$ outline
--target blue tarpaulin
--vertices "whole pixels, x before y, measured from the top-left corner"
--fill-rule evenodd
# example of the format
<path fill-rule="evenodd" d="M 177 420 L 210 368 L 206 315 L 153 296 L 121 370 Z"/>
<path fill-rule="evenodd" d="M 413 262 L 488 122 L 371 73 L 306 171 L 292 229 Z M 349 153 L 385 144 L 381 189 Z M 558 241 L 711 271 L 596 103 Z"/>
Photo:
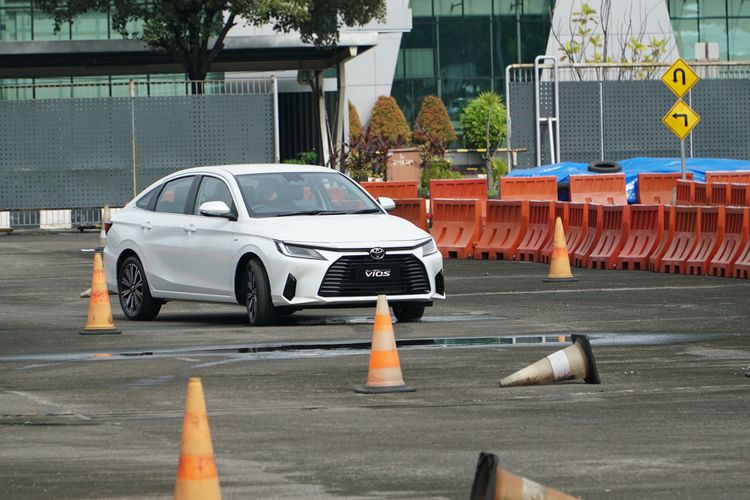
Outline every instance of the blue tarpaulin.
<path fill-rule="evenodd" d="M 677 158 L 632 158 L 618 162 L 626 178 L 626 188 L 629 203 L 635 203 L 637 188 L 637 175 L 642 172 L 664 173 L 675 172 L 681 172 L 681 160 Z M 590 174 L 596 174 L 588 170 L 588 164 L 584 163 L 563 162 L 529 169 L 515 169 L 507 176 L 515 177 L 556 175 L 560 187 L 561 199 L 566 199 L 568 179 L 569 175 Z M 693 173 L 693 179 L 697 181 L 705 181 L 705 171 L 725 171 L 750 170 L 750 161 L 742 160 L 703 158 L 687 158 L 686 163 L 686 171 Z"/>

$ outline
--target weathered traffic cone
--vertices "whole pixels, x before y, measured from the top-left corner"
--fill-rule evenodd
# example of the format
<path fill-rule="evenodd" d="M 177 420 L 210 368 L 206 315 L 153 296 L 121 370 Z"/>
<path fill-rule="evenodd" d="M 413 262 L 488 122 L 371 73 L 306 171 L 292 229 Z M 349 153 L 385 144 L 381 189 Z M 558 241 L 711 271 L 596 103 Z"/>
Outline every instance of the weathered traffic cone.
<path fill-rule="evenodd" d="M 578 498 L 535 482 L 507 471 L 500 467 L 497 454 L 480 453 L 471 493 L 470 500 L 572 500 Z"/>
<path fill-rule="evenodd" d="M 201 379 L 196 377 L 191 377 L 188 382 L 180 450 L 180 456 L 174 495 L 174 500 L 209 500 L 220 499 L 221 495 L 217 469 L 216 469 Z"/>
<path fill-rule="evenodd" d="M 552 248 L 550 258 L 550 268 L 548 276 L 542 281 L 549 282 L 570 282 L 579 281 L 572 274 L 570 266 L 570 261 L 567 247 L 561 218 L 557 216 L 555 224 L 555 230 Z"/>
<path fill-rule="evenodd" d="M 571 338 L 573 344 L 546 357 L 502 379 L 499 383 L 500 387 L 549 384 L 560 381 L 578 379 L 583 379 L 586 383 L 601 384 L 593 352 L 586 336 L 573 334 Z"/>
<path fill-rule="evenodd" d="M 79 334 L 85 335 L 108 334 L 118 334 L 122 331 L 117 330 L 113 322 L 111 308 L 103 266 L 101 254 L 97 252 L 95 253 L 87 320 L 85 327 Z"/>
<path fill-rule="evenodd" d="M 371 348 L 368 377 L 365 386 L 353 389 L 358 393 L 412 392 L 416 389 L 405 385 L 402 375 L 388 303 L 385 295 L 378 295 Z"/>

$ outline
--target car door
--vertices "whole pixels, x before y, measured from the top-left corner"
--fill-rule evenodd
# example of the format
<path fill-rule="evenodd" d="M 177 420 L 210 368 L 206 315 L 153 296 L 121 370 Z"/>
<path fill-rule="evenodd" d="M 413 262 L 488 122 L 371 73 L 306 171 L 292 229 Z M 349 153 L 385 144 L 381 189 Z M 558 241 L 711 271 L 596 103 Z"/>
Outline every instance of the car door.
<path fill-rule="evenodd" d="M 236 222 L 224 217 L 213 217 L 200 214 L 200 205 L 209 201 L 224 201 L 236 214 L 236 207 L 229 188 L 222 178 L 211 176 L 203 176 L 200 180 L 191 214 L 186 218 L 179 257 L 179 265 L 189 270 L 191 279 L 184 290 L 196 294 L 218 296 L 233 298 L 233 272 L 231 258 L 232 240 Z"/>
<path fill-rule="evenodd" d="M 186 232 L 184 228 L 187 224 L 190 217 L 186 212 L 192 193 L 194 197 L 194 184 L 197 179 L 195 175 L 190 175 L 171 180 L 165 183 L 158 196 L 154 207 L 154 211 L 141 225 L 143 233 L 142 243 L 144 266 L 151 286 L 158 290 L 168 292 L 186 292 L 191 280 L 190 268 L 185 267 L 181 254 Z"/>

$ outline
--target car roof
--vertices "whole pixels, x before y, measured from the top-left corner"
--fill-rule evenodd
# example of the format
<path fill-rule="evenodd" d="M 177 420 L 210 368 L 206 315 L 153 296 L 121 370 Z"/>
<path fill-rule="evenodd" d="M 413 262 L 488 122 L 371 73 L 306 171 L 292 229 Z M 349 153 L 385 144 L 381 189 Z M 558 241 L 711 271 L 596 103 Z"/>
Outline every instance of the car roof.
<path fill-rule="evenodd" d="M 211 166 L 189 168 L 175 173 L 178 174 L 220 172 L 234 175 L 238 175 L 258 173 L 301 172 L 334 172 L 331 168 L 310 165 L 288 164 L 235 164 L 231 165 Z"/>

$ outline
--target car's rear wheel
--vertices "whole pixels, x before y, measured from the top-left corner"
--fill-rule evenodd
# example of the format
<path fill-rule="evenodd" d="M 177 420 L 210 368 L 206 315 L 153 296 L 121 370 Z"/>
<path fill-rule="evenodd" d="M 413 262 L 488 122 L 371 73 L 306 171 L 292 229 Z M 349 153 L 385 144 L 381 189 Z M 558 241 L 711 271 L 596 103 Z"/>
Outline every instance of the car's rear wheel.
<path fill-rule="evenodd" d="M 138 258 L 134 256 L 130 256 L 123 263 L 118 272 L 118 292 L 120 305 L 123 312 L 128 319 L 140 321 L 151 320 L 157 317 L 162 304 L 161 300 L 153 298 L 150 292 L 147 280 L 142 264 Z"/>
<path fill-rule="evenodd" d="M 247 311 L 248 319 L 251 326 L 262 326 L 272 324 L 275 320 L 275 309 L 272 303 L 269 283 L 267 274 L 263 266 L 259 260 L 255 259 L 250 259 L 246 265 L 245 300 Z"/>
<path fill-rule="evenodd" d="M 417 303 L 403 303 L 399 304 L 393 304 L 393 311 L 397 320 L 402 323 L 419 321 L 422 317 L 425 309 L 425 304 Z"/>

